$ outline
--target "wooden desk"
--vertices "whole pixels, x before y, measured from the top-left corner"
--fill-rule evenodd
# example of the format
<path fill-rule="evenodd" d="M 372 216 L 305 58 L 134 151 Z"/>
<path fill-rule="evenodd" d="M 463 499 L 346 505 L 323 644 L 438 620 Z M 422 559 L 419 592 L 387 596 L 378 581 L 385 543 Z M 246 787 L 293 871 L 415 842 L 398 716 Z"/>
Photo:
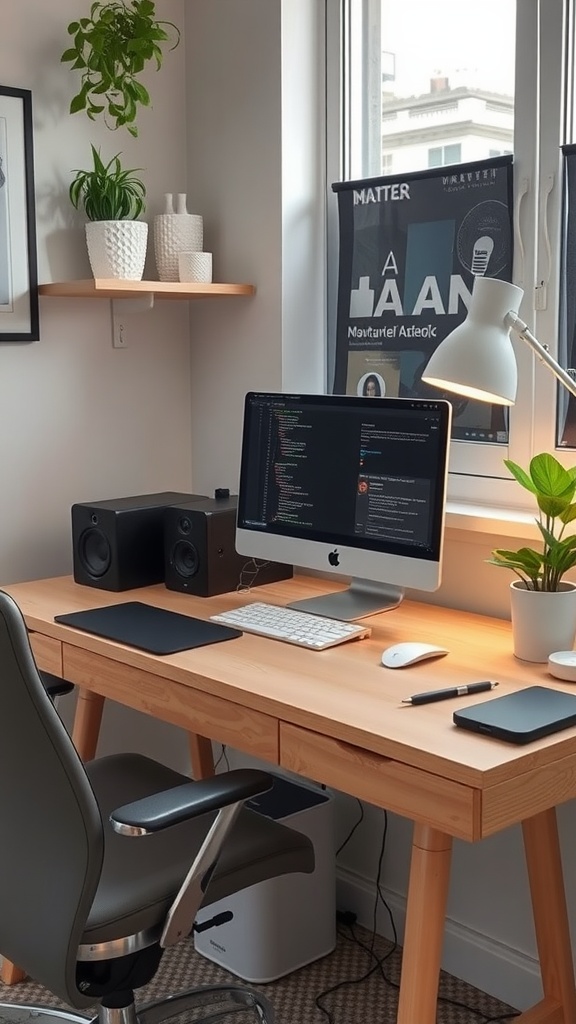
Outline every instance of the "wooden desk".
<path fill-rule="evenodd" d="M 372 638 L 316 653 L 246 634 L 236 640 L 160 658 L 55 624 L 55 614 L 136 599 L 201 617 L 253 598 L 281 602 L 327 590 L 326 580 L 302 579 L 261 587 L 250 596 L 234 594 L 205 600 L 175 593 L 158 586 L 117 595 L 76 585 L 69 577 L 4 587 L 20 605 L 32 634 L 32 643 L 40 667 L 65 676 L 81 688 L 73 736 L 83 758 L 94 754 L 104 698 L 110 698 L 181 727 L 202 738 L 192 748 L 207 773 L 211 768 L 206 739 L 214 739 L 412 819 L 414 826 L 398 1024 L 434 1024 L 453 837 L 475 842 L 515 823 L 522 823 L 544 992 L 543 1001 L 517 1018 L 520 1024 L 572 1024 L 576 1019 L 576 997 L 556 821 L 555 806 L 576 796 L 576 727 L 523 748 L 469 734 L 452 726 L 453 700 L 414 708 L 399 704 L 402 698 L 420 690 L 490 678 L 500 680 L 499 695 L 538 682 L 572 691 L 570 686 L 551 679 L 544 666 L 525 665 L 514 660 L 508 622 L 405 601 L 394 611 L 365 620 L 373 629 Z M 380 667 L 382 648 L 408 638 L 444 644 L 451 653 L 445 658 L 400 671 Z M 491 699 L 489 693 L 471 699 Z"/>

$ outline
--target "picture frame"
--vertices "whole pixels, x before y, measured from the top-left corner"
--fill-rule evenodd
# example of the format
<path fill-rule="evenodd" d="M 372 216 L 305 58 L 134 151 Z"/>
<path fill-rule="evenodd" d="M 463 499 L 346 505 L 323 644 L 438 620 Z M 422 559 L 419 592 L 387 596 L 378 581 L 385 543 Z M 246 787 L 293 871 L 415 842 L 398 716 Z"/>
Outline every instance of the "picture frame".
<path fill-rule="evenodd" d="M 0 86 L 0 342 L 26 342 L 39 340 L 38 284 L 37 265 L 31 91 L 22 89 Z"/>

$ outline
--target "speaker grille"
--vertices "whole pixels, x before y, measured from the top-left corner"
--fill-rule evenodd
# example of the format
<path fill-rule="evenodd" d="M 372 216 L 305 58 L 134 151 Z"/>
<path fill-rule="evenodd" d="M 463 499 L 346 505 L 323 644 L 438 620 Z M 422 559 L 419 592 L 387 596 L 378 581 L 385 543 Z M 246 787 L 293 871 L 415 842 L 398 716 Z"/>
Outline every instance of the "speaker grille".
<path fill-rule="evenodd" d="M 198 572 L 200 561 L 197 548 L 189 541 L 180 540 L 175 545 L 173 549 L 171 562 L 175 570 L 182 579 L 190 579 Z"/>
<path fill-rule="evenodd" d="M 83 568 L 91 577 L 100 578 L 107 572 L 111 565 L 112 555 L 110 544 L 104 532 L 100 528 L 91 527 L 81 533 L 78 546 L 78 555 Z"/>

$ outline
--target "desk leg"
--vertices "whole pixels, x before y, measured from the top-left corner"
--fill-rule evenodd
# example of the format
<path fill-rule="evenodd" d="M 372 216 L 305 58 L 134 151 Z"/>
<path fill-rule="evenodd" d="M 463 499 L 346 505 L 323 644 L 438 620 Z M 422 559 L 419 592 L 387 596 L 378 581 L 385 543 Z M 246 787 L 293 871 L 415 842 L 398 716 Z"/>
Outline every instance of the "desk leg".
<path fill-rule="evenodd" d="M 558 1019 L 565 1024 L 572 1024 L 576 1019 L 576 994 L 569 927 L 564 888 L 562 866 L 555 809 L 550 809 L 523 822 L 523 833 L 544 995 L 544 1001 L 539 1007 L 544 1014 L 541 1020 Z M 561 1011 L 557 1019 L 553 1014 L 559 1006 Z M 527 1013 L 520 1018 L 528 1020 L 531 1014 Z M 548 1014 L 543 1012 L 548 1003 Z"/>
<path fill-rule="evenodd" d="M 192 777 L 196 780 L 209 778 L 215 775 L 212 747 L 211 741 L 207 738 L 193 733 L 189 733 L 189 743 L 192 772 Z"/>
<path fill-rule="evenodd" d="M 0 981 L 5 985 L 10 986 L 18 983 L 24 980 L 27 976 L 25 971 L 24 971 L 8 960 L 2 958 L 0 970 Z"/>
<path fill-rule="evenodd" d="M 79 689 L 72 733 L 72 738 L 77 751 L 83 762 L 95 758 L 103 711 L 105 698 L 98 694 L 88 690 Z"/>
<path fill-rule="evenodd" d="M 415 823 L 412 850 L 397 1024 L 436 1024 L 438 986 L 445 925 L 445 917 L 452 849 L 452 837 L 426 826 Z"/>

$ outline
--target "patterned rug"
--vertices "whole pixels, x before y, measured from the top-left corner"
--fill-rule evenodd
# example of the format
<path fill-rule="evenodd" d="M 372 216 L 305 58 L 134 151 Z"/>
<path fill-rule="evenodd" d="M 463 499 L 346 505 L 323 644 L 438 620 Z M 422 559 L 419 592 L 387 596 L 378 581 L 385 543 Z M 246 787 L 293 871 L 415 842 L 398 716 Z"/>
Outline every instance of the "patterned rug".
<path fill-rule="evenodd" d="M 401 953 L 384 940 L 377 937 L 371 953 L 372 936 L 361 927 L 341 928 L 336 949 L 332 954 L 273 983 L 257 986 L 257 990 L 265 994 L 274 1006 L 278 1024 L 395 1024 Z M 239 983 L 237 978 L 196 953 L 191 943 L 183 942 L 167 951 L 154 981 L 136 995 L 139 1004 L 198 985 L 206 984 Z M 518 1012 L 443 972 L 441 977 L 437 1024 L 486 1024 L 490 1021 L 511 1020 Z M 40 986 L 29 980 L 9 988 L 0 984 L 0 1001 L 32 1003 L 64 1007 Z"/>

